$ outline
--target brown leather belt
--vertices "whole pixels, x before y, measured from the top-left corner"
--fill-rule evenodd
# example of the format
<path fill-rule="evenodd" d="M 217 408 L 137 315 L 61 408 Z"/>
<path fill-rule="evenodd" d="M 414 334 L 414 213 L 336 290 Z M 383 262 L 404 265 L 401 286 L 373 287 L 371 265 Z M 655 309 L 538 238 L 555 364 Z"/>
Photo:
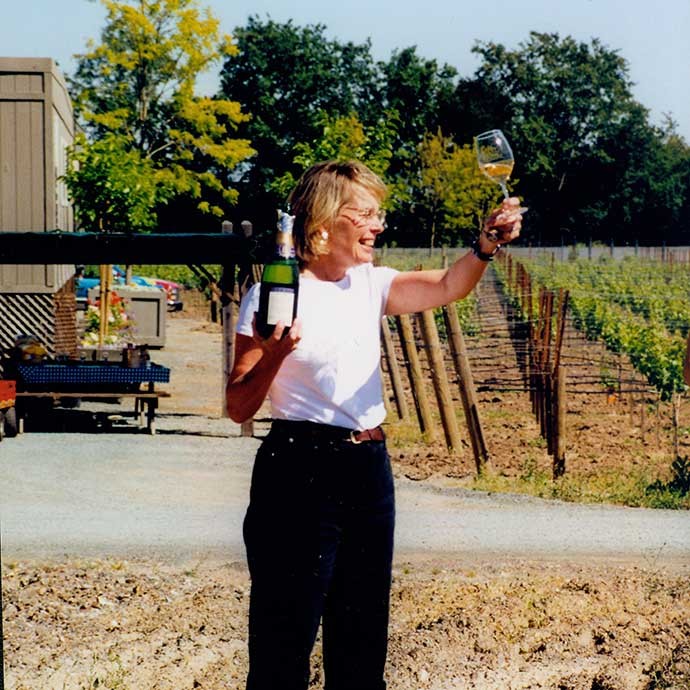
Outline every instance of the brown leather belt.
<path fill-rule="evenodd" d="M 306 421 L 279 420 L 272 421 L 272 431 L 301 438 L 307 437 L 335 441 L 342 441 L 357 444 L 368 442 L 380 442 L 385 441 L 385 433 L 381 425 L 371 429 L 358 430 Z"/>

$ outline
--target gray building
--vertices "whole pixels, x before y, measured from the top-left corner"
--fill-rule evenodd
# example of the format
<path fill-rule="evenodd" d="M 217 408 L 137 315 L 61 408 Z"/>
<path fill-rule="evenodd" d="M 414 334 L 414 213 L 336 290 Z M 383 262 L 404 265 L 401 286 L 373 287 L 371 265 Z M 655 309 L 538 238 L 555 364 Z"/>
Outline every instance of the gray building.
<path fill-rule="evenodd" d="M 67 164 L 66 149 L 74 140 L 74 124 L 72 106 L 65 81 L 52 58 L 6 58 L 0 58 L 0 232 L 73 231 L 73 213 L 62 176 Z M 0 353 L 12 347 L 18 334 L 36 335 L 51 355 L 66 354 L 75 355 L 77 346 L 76 321 L 76 305 L 73 265 L 0 265 Z"/>

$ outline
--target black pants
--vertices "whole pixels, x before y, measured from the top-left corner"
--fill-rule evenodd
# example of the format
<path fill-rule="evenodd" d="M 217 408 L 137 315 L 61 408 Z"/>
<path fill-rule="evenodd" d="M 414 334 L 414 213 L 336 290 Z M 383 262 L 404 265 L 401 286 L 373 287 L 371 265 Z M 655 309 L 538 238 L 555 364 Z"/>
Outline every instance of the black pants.
<path fill-rule="evenodd" d="M 307 690 L 310 674 L 310 656 L 321 620 L 323 627 L 323 657 L 326 690 L 385 690 L 384 673 L 386 654 L 395 506 L 392 474 L 385 442 L 368 442 L 357 445 L 343 440 L 336 441 L 292 433 L 276 424 L 258 450 L 252 478 L 250 502 L 244 524 L 244 534 L 251 580 L 249 623 L 249 672 L 246 690 Z"/>

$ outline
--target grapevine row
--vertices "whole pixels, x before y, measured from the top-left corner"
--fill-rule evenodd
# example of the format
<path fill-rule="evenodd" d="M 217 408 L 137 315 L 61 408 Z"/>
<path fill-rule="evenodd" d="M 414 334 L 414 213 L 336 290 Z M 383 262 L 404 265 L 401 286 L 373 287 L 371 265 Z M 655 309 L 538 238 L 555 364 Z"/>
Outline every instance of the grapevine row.
<path fill-rule="evenodd" d="M 684 338 L 690 330 L 690 305 L 687 270 L 677 266 L 665 268 L 660 264 L 628 258 L 619 261 L 605 259 L 594 262 L 585 260 L 562 262 L 534 259 L 523 261 L 522 266 L 533 282 L 550 290 L 567 289 L 570 295 L 570 305 L 575 325 L 591 340 L 599 339 L 613 352 L 626 354 L 635 368 L 657 389 L 663 399 L 670 399 L 672 394 L 687 389 L 683 377 L 683 364 L 686 347 Z M 509 256 L 496 266 L 506 290 L 516 298 L 518 287 L 513 278 L 516 272 L 513 259 Z M 534 314 L 524 314 L 525 318 L 536 318 Z"/>

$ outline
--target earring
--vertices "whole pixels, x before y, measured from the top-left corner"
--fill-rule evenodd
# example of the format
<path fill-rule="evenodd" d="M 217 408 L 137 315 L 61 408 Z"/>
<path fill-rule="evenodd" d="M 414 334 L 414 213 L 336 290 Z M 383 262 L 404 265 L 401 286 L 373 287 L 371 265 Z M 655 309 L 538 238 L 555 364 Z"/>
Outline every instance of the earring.
<path fill-rule="evenodd" d="M 326 230 L 322 230 L 320 234 L 320 244 L 326 244 L 329 238 L 329 234 Z"/>

